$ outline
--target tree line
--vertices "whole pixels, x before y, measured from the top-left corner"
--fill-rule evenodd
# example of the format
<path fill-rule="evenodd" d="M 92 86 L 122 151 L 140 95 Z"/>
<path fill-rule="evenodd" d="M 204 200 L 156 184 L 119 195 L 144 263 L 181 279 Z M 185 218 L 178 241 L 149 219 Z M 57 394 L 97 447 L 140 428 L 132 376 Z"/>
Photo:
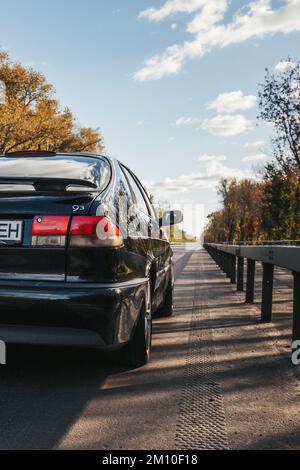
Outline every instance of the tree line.
<path fill-rule="evenodd" d="M 259 119 L 268 123 L 273 127 L 272 148 L 272 159 L 259 170 L 256 178 L 239 180 L 235 179 L 222 179 L 217 189 L 221 204 L 221 208 L 208 216 L 209 221 L 204 233 L 205 241 L 210 242 L 227 242 L 265 240 L 294 240 L 300 238 L 300 63 L 288 58 L 284 72 L 272 74 L 267 68 L 264 83 L 259 85 Z"/>

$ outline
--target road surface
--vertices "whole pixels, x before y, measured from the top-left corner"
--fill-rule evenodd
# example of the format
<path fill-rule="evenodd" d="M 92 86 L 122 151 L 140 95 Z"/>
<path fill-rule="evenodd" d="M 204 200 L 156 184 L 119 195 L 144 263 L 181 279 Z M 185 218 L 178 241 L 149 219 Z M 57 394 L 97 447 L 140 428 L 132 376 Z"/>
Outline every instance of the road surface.
<path fill-rule="evenodd" d="M 193 245 L 175 247 L 176 273 L 175 298 L 175 317 L 154 320 L 153 353 L 150 363 L 146 367 L 134 370 L 113 367 L 96 351 L 58 348 L 8 346 L 7 365 L 0 367 L 0 449 L 153 449 L 300 448 L 300 384 L 298 375 L 290 364 L 290 322 L 291 300 L 290 277 L 283 271 L 276 276 L 274 323 L 268 325 L 258 325 L 259 305 L 245 306 L 243 295 L 237 293 L 205 252 Z M 260 283 L 258 272 L 257 289 Z"/>
<path fill-rule="evenodd" d="M 7 365 L 0 368 L 0 412 L 1 416 L 0 441 L 0 449 L 100 449 L 111 448 L 115 449 L 168 447 L 172 445 L 176 424 L 176 417 L 185 360 L 185 350 L 192 297 L 189 291 L 189 279 L 181 281 L 181 276 L 193 252 L 183 246 L 175 249 L 175 272 L 177 288 L 177 305 L 176 317 L 162 320 L 157 319 L 154 323 L 153 354 L 150 364 L 141 369 L 131 370 L 119 369 L 108 364 L 103 356 L 96 351 L 44 347 L 8 346 L 7 355 Z M 185 284 L 184 300 L 178 298 L 182 296 Z"/>

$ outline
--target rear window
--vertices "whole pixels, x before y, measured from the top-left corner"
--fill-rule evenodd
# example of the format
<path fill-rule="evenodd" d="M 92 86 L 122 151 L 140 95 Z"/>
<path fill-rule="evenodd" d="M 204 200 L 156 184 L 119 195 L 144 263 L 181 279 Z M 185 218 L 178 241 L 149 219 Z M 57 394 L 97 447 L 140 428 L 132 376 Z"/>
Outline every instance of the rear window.
<path fill-rule="evenodd" d="M 67 180 L 80 180 L 80 182 L 94 185 L 94 188 L 75 185 L 70 181 L 70 185 L 66 186 L 66 191 L 102 191 L 107 185 L 110 178 L 110 165 L 104 158 L 56 155 L 57 156 L 44 156 L 8 157 L 2 156 L 0 159 L 0 191 L 34 191 L 34 187 L 27 182 L 23 182 L 22 179 L 39 178 L 51 178 L 58 181 L 61 179 Z M 11 179 L 14 178 L 18 181 L 12 183 L 1 184 L 1 180 L 5 183 L 5 178 Z"/>

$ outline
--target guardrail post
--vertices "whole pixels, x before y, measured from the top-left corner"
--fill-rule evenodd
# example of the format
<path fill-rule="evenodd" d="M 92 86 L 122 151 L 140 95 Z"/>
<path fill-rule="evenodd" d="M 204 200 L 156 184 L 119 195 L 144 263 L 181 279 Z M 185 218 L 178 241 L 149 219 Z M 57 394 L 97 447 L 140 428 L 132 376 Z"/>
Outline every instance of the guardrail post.
<path fill-rule="evenodd" d="M 294 281 L 294 289 L 293 287 L 294 292 L 293 297 L 294 295 L 293 302 L 293 341 L 298 340 L 300 340 L 300 272 L 295 272 L 293 273 Z"/>
<path fill-rule="evenodd" d="M 238 260 L 237 279 L 237 291 L 243 291 L 244 289 L 244 258 L 238 256 Z"/>
<path fill-rule="evenodd" d="M 221 254 L 221 253 L 218 249 L 217 253 L 218 261 L 218 265 L 221 270 L 222 263 Z"/>
<path fill-rule="evenodd" d="M 220 250 L 219 252 L 220 266 L 220 270 L 223 271 L 224 269 L 223 254 Z"/>
<path fill-rule="evenodd" d="M 226 255 L 223 251 L 221 255 L 222 257 L 222 268 L 221 268 L 224 274 L 225 272 L 226 274 Z"/>
<path fill-rule="evenodd" d="M 272 307 L 273 289 L 274 265 L 267 263 L 263 263 L 263 276 L 262 293 L 261 316 L 261 322 L 271 322 L 272 318 Z"/>
<path fill-rule="evenodd" d="M 226 258 L 225 264 L 226 262 L 225 274 L 226 272 L 226 277 L 228 277 L 229 279 L 230 275 L 231 266 L 230 263 L 230 256 L 227 252 L 225 255 L 226 256 L 225 260 Z"/>
<path fill-rule="evenodd" d="M 236 281 L 236 256 L 234 255 L 230 255 L 230 280 L 233 285 Z"/>
<path fill-rule="evenodd" d="M 255 271 L 255 260 L 249 259 L 247 259 L 247 274 L 246 295 L 246 303 L 253 303 L 254 299 L 254 291 Z"/>

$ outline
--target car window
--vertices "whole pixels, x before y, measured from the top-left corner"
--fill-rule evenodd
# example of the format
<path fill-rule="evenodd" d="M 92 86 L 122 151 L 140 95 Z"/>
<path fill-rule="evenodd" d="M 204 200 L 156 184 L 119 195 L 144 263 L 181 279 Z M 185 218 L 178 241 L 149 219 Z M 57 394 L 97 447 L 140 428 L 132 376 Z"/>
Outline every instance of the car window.
<path fill-rule="evenodd" d="M 132 191 L 130 187 L 127 179 L 123 171 L 122 172 L 122 168 L 120 168 L 119 171 L 119 191 L 125 195 L 127 199 L 129 206 L 130 206 L 134 203 L 132 195 Z"/>
<path fill-rule="evenodd" d="M 70 180 L 70 185 L 67 185 L 67 190 L 86 190 L 82 184 L 77 187 L 71 181 L 87 182 L 94 186 L 93 190 L 99 191 L 104 189 L 108 184 L 110 177 L 110 167 L 108 162 L 104 159 L 100 157 L 93 157 L 73 155 L 58 155 L 52 156 L 28 156 L 24 157 L 0 156 L 0 169 L 1 181 L 0 190 L 18 189 L 33 190 L 33 186 L 30 181 L 32 179 L 33 181 L 46 178 L 58 181 L 62 178 L 65 180 Z"/>
<path fill-rule="evenodd" d="M 152 221 L 157 221 L 158 223 L 158 216 L 155 208 L 151 201 L 151 200 L 147 192 L 143 186 L 142 187 L 143 193 L 146 200 L 148 204 L 148 207 L 150 210 Z"/>
<path fill-rule="evenodd" d="M 135 180 L 129 171 L 123 166 L 122 165 L 122 169 L 128 180 L 136 200 L 136 204 L 139 210 L 145 214 L 149 216 L 149 212 L 148 207 L 145 200 L 140 188 Z"/>

